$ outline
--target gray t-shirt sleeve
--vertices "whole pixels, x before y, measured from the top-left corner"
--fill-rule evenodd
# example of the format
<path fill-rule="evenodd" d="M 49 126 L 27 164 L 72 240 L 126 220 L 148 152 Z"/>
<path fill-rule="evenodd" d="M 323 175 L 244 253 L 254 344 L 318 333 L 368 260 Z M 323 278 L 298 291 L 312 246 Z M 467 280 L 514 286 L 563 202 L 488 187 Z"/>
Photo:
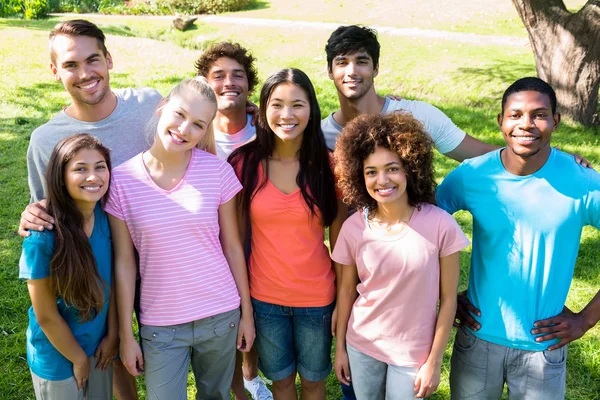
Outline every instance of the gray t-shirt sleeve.
<path fill-rule="evenodd" d="M 28 183 L 30 191 L 30 202 L 37 202 L 45 198 L 46 189 L 45 186 L 45 175 L 50 153 L 44 150 L 38 138 L 39 128 L 32 133 L 27 153 Z"/>

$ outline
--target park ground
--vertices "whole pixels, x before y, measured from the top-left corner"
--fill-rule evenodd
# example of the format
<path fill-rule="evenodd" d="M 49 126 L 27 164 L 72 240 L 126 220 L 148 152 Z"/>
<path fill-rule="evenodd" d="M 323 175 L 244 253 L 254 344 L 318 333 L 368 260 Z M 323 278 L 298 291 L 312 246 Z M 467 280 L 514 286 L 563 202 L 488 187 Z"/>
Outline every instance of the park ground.
<path fill-rule="evenodd" d="M 258 1 L 253 10 L 225 15 L 229 18 L 271 19 L 311 22 L 360 23 L 395 28 L 414 28 L 438 31 L 439 35 L 433 37 L 420 34 L 398 36 L 381 31 L 382 56 L 376 85 L 377 91 L 430 102 L 440 108 L 468 133 L 490 143 L 503 144 L 495 122 L 503 90 L 519 77 L 535 75 L 533 56 L 526 40 L 527 35 L 509 0 L 398 2 L 394 0 L 370 1 L 308 0 L 302 1 L 273 0 L 269 3 Z M 61 17 L 38 21 L 0 19 L 0 187 L 0 390 L 2 399 L 34 399 L 25 356 L 26 313 L 30 303 L 24 283 L 17 278 L 21 240 L 16 234 L 19 216 L 29 199 L 25 155 L 31 132 L 58 112 L 69 100 L 61 84 L 53 80 L 48 67 L 47 33 Z M 286 29 L 276 25 L 233 23 L 217 18 L 200 19 L 193 30 L 182 33 L 169 29 L 170 21 L 165 18 L 114 18 L 94 16 L 89 18 L 108 33 L 107 45 L 116 64 L 110 76 L 113 88 L 152 86 L 164 94 L 180 80 L 193 74 L 193 62 L 208 44 L 225 39 L 236 41 L 251 49 L 256 57 L 261 81 L 280 68 L 293 66 L 304 70 L 314 83 L 324 117 L 337 107 L 336 90 L 327 77 L 324 45 L 331 30 L 315 28 L 312 24 L 290 24 Z M 600 399 L 600 330 L 597 326 L 569 347 L 567 369 L 567 399 L 589 400 Z M 586 227 L 567 304 L 572 310 L 580 310 L 600 287 L 600 270 L 598 266 L 599 232 Z M 579 152 L 600 169 L 599 131 L 565 121 L 553 138 L 553 143 L 568 152 Z M 448 374 L 451 348 L 449 344 L 444 363 L 440 388 L 432 398 L 449 399 Z M 457 164 L 436 153 L 436 177 L 440 181 Z M 338 399 L 341 395 L 334 374 L 327 379 L 328 399 Z M 466 287 L 470 247 L 461 256 L 461 288 Z M 471 43 L 453 40 L 447 32 L 474 34 L 478 39 Z M 471 236 L 471 220 L 468 214 L 460 213 L 455 216 L 466 233 Z M 576 10 L 584 1 L 572 0 L 566 4 Z M 490 38 L 504 36 L 505 43 Z M 194 394 L 192 377 L 188 393 Z M 140 396 L 145 398 L 141 381 Z"/>

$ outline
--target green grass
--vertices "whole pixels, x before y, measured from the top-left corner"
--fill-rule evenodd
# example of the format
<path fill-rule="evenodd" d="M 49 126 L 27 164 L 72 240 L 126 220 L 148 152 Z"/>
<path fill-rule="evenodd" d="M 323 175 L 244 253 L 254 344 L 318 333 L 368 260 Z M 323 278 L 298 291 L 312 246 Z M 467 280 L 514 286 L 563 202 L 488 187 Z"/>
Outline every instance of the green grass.
<path fill-rule="evenodd" d="M 47 33 L 57 20 L 36 21 L 0 20 L 0 171 L 0 332 L 0 391 L 2 399 L 21 399 L 34 398 L 25 357 L 25 333 L 29 300 L 24 283 L 16 277 L 21 240 L 16 234 L 19 215 L 29 200 L 25 156 L 30 133 L 70 102 L 61 84 L 53 80 L 48 67 Z M 265 28 L 242 28 L 225 24 L 198 24 L 196 29 L 182 33 L 170 31 L 168 19 L 111 19 L 99 16 L 93 18 L 109 35 L 107 45 L 113 56 L 115 66 L 111 73 L 112 87 L 152 86 L 164 94 L 181 79 L 193 74 L 193 62 L 206 44 L 223 39 L 234 40 L 251 49 L 256 57 L 261 81 L 281 67 L 294 66 L 303 69 L 313 80 L 324 116 L 336 109 L 337 101 L 335 89 L 327 77 L 324 47 L 329 32 L 307 30 L 287 31 Z M 428 101 L 442 109 L 463 129 L 479 139 L 498 144 L 503 143 L 495 122 L 502 91 L 517 78 L 535 74 L 533 58 L 528 48 L 489 46 L 468 46 L 446 41 L 432 41 L 381 35 L 382 53 L 379 76 L 375 82 L 379 91 Z M 598 399 L 600 390 L 600 329 L 596 328 L 569 347 L 567 389 L 567 399 Z M 574 279 L 567 304 L 575 310 L 581 309 L 600 287 L 600 270 L 597 265 L 600 234 L 596 230 L 585 228 Z M 567 151 L 580 153 L 600 167 L 599 132 L 565 122 L 553 138 L 553 143 Z M 449 399 L 448 375 L 450 346 L 446 354 L 441 385 L 434 399 Z M 441 180 L 457 163 L 436 153 L 437 178 Z M 234 15 L 245 16 L 277 11 L 282 12 L 284 2 L 272 1 L 271 7 Z M 328 399 L 340 398 L 339 387 L 333 373 L 327 380 Z M 455 216 L 467 234 L 471 236 L 471 220 L 468 214 L 460 213 Z M 326 13 L 337 18 L 357 15 L 338 3 L 326 1 L 325 7 L 339 6 L 342 14 Z M 469 249 L 461 257 L 462 270 L 461 287 L 466 285 Z M 306 15 L 291 5 L 290 18 L 304 21 Z M 392 24 L 383 20 L 378 24 L 402 26 L 404 20 Z M 480 15 L 484 26 L 490 18 Z M 193 390 L 190 377 L 190 395 Z"/>
<path fill-rule="evenodd" d="M 311 21 L 334 22 L 342 24 L 359 24 L 408 28 L 430 29 L 490 35 L 504 35 L 526 37 L 527 34 L 510 0 L 450 0 L 442 3 L 438 0 L 405 1 L 389 0 L 369 0 L 360 2 L 344 0 L 306 0 L 299 2 L 285 0 L 257 1 L 254 10 L 229 14 L 245 17 Z M 585 4 L 585 0 L 566 0 L 565 3 L 569 10 L 575 11 Z"/>

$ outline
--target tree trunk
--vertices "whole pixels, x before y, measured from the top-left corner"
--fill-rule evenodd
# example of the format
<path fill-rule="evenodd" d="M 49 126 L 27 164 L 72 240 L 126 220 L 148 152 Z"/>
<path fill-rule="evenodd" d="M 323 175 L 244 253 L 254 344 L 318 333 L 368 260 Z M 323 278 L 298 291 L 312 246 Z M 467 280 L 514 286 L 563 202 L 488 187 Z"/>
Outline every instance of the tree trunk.
<path fill-rule="evenodd" d="M 569 13 L 562 0 L 512 0 L 528 32 L 535 58 L 538 76 L 547 82 L 555 89 L 561 113 L 587 126 L 598 123 L 598 100 L 600 84 L 600 0 L 590 0 L 576 13 Z"/>

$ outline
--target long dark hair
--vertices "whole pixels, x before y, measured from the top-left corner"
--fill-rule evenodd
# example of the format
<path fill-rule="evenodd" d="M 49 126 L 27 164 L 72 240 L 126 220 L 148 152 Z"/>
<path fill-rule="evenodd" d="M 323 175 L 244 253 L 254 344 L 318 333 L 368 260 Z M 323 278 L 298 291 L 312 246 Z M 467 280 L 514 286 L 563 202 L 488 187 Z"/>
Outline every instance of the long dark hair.
<path fill-rule="evenodd" d="M 67 163 L 82 149 L 91 149 L 96 150 L 103 156 L 110 172 L 111 166 L 109 150 L 96 138 L 88 134 L 76 134 L 65 138 L 56 145 L 50 158 L 46 174 L 47 190 L 47 210 L 54 218 L 55 243 L 53 256 L 50 263 L 50 276 L 52 287 L 57 296 L 62 297 L 67 304 L 79 312 L 81 321 L 87 321 L 93 319 L 102 308 L 104 304 L 104 291 L 105 283 L 98 272 L 95 259 L 87 236 L 84 230 L 84 218 L 75 202 L 68 193 L 65 182 L 65 171 Z M 108 193 L 108 189 L 101 201 L 105 202 Z"/>
<path fill-rule="evenodd" d="M 268 169 L 268 162 L 262 182 L 258 182 L 257 172 L 260 162 L 272 155 L 275 143 L 275 135 L 267 123 L 266 111 L 271 94 L 276 87 L 283 83 L 292 83 L 303 89 L 309 99 L 310 107 L 310 118 L 303 135 L 301 147 L 298 154 L 300 167 L 296 178 L 296 182 L 301 191 L 303 198 L 314 216 L 319 209 L 322 216 L 322 226 L 330 226 L 337 215 L 337 208 L 334 177 L 329 160 L 329 154 L 321 128 L 320 123 L 321 114 L 312 83 L 306 74 L 299 69 L 291 68 L 280 70 L 268 78 L 263 85 L 260 96 L 259 118 L 256 130 L 256 139 L 233 152 L 229 158 L 229 162 L 233 165 L 241 166 L 241 182 L 244 188 L 242 196 L 242 207 L 245 217 L 249 215 L 250 204 L 253 198 L 267 183 Z"/>

